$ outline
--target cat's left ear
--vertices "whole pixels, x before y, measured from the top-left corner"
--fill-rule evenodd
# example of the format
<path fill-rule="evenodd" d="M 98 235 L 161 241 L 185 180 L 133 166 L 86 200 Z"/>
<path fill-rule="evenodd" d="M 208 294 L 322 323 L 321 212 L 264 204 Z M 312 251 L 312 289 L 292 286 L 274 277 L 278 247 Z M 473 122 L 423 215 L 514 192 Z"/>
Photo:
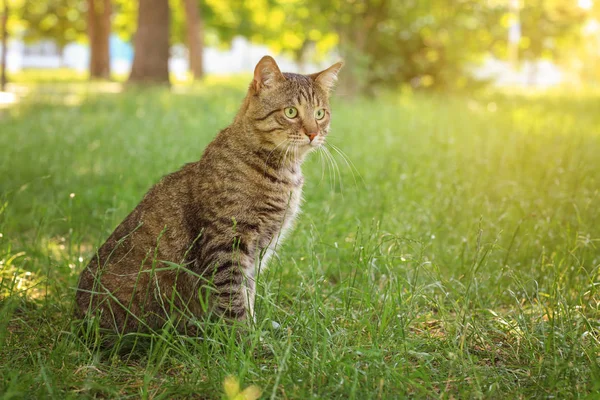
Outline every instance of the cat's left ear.
<path fill-rule="evenodd" d="M 271 87 L 277 82 L 285 79 L 279 68 L 277 64 L 273 58 L 269 56 L 264 56 L 255 67 L 253 83 L 254 89 L 258 92 L 264 87 Z"/>
<path fill-rule="evenodd" d="M 344 63 L 342 62 L 337 62 L 328 68 L 320 72 L 316 73 L 310 75 L 311 78 L 328 92 L 332 90 L 337 80 L 337 76 Z"/>

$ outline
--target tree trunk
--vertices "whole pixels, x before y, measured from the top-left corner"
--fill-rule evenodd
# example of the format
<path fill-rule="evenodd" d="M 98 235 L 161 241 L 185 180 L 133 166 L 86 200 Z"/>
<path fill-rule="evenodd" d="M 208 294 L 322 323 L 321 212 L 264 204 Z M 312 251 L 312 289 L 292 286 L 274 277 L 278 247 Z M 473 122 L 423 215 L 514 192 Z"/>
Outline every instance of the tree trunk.
<path fill-rule="evenodd" d="M 64 52 L 64 51 L 66 44 L 58 43 L 57 46 L 57 52 L 59 64 L 59 68 L 63 68 L 65 67 Z"/>
<path fill-rule="evenodd" d="M 204 76 L 203 63 L 204 35 L 204 26 L 202 16 L 200 12 L 200 8 L 197 0 L 183 0 L 186 16 L 187 40 L 189 56 L 189 66 L 195 80 L 196 79 L 200 79 Z"/>
<path fill-rule="evenodd" d="M 346 63 L 346 68 L 340 77 L 339 88 L 345 96 L 352 97 L 362 93 L 367 93 L 371 90 L 370 85 L 372 74 L 374 58 L 370 48 L 371 42 L 367 39 L 376 36 L 375 30 L 380 22 L 385 20 L 390 8 L 390 0 L 380 0 L 380 1 L 366 2 L 366 6 L 365 10 L 359 13 L 352 13 L 352 19 L 350 23 L 342 25 L 337 29 L 340 40 L 339 47 L 341 53 Z"/>
<path fill-rule="evenodd" d="M 2 25 L 1 29 L 2 33 L 2 45 L 1 43 L 2 50 L 2 54 L 0 64 L 1 64 L 0 79 L 0 91 L 5 91 L 7 82 L 6 71 L 7 60 L 8 46 L 8 34 L 7 25 L 9 8 L 8 7 L 8 0 L 4 0 L 4 7 L 2 19 Z"/>
<path fill-rule="evenodd" d="M 110 79 L 110 64 L 109 41 L 111 29 L 111 15 L 112 9 L 110 0 L 88 0 L 88 30 L 91 54 L 90 61 L 90 79 Z"/>
<path fill-rule="evenodd" d="M 170 21 L 168 0 L 139 0 L 138 27 L 134 39 L 134 57 L 132 69 L 129 79 L 129 83 L 164 84 L 169 84 L 169 69 L 168 65 L 169 57 L 169 27 Z"/>

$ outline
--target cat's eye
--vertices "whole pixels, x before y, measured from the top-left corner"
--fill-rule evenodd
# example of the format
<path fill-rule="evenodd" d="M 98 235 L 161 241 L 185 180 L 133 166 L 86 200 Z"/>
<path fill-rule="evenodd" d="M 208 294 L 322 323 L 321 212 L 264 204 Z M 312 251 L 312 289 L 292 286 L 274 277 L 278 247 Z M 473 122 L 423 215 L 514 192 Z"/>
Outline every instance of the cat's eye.
<path fill-rule="evenodd" d="M 298 110 L 294 107 L 288 107 L 284 109 L 284 113 L 286 117 L 291 119 L 295 118 L 298 114 Z"/>
<path fill-rule="evenodd" d="M 314 116 L 315 114 L 315 119 L 320 120 L 324 118 L 325 114 L 325 109 L 318 109 L 317 111 L 316 109 Z"/>

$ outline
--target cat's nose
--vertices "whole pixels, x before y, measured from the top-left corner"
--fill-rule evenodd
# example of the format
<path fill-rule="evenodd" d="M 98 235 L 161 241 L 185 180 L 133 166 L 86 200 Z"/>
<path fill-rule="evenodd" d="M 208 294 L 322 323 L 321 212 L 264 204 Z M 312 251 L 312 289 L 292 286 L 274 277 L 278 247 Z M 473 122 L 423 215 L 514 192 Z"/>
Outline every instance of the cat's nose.
<path fill-rule="evenodd" d="M 311 143 L 313 140 L 318 134 L 317 132 L 312 132 L 314 133 L 306 133 L 306 134 L 309 138 Z"/>

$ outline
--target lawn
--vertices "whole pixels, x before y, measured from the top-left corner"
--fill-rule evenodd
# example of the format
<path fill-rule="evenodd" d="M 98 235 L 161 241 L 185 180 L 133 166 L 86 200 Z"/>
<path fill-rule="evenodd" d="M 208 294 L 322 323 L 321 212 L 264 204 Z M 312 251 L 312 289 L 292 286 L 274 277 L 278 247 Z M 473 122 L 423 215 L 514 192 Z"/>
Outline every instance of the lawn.
<path fill-rule="evenodd" d="M 253 384 L 262 389 L 262 398 L 302 399 L 311 398 L 596 398 L 600 391 L 600 96 L 588 93 L 503 94 L 451 95 L 401 92 L 372 99 L 347 99 L 341 92 L 334 101 L 331 143 L 346 155 L 329 148 L 337 163 L 315 153 L 303 167 L 306 176 L 305 202 L 298 226 L 258 283 L 257 323 L 240 342 L 234 330 L 217 324 L 201 339 L 178 336 L 169 330 L 135 338 L 133 348 L 98 348 L 78 336 L 71 317 L 76 279 L 92 253 L 160 177 L 201 156 L 203 149 L 221 128 L 228 126 L 241 102 L 245 80 L 214 80 L 198 86 L 118 93 L 119 84 L 87 86 L 83 83 L 39 84 L 19 104 L 0 113 L 0 394 L 7 398 L 224 398 L 223 383 L 229 375 L 238 378 L 243 388 Z"/>

